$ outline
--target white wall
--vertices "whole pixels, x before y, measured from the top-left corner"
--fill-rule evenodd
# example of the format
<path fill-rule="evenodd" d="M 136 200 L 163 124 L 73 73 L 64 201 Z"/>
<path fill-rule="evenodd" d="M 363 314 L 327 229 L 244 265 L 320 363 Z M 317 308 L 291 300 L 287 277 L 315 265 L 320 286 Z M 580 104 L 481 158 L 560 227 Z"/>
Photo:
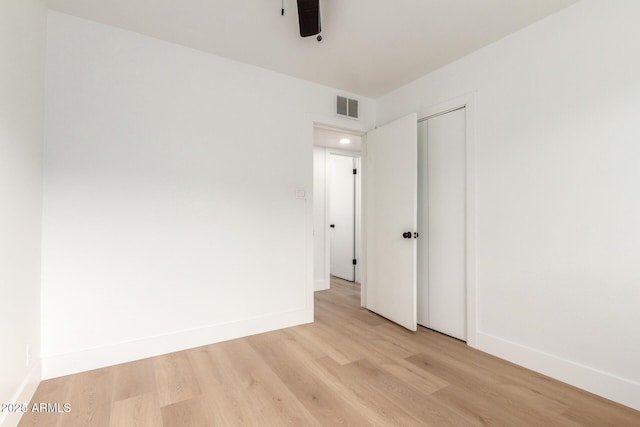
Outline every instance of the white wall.
<path fill-rule="evenodd" d="M 640 28 L 637 24 L 640 5 L 636 0 L 603 1 L 586 0 L 391 93 L 378 100 L 378 125 L 411 113 L 475 91 L 475 121 L 474 138 L 477 162 L 477 283 L 478 343 L 479 348 L 636 408 L 640 409 L 640 243 L 640 125 L 637 118 L 640 106 Z"/>
<path fill-rule="evenodd" d="M 46 11 L 42 1 L 22 0 L 10 0 L 0 2 L 0 100 L 0 326 L 0 403 L 28 402 L 40 378 L 40 252 L 41 230 L 43 112 L 44 106 L 44 62 Z M 0 412 L 0 426 L 16 425 L 20 414 L 9 414 Z M 31 364 L 26 365 L 26 345 L 31 347 Z"/>
<path fill-rule="evenodd" d="M 50 11 L 48 27 L 42 306 L 43 377 L 51 377 L 313 320 L 313 271 L 312 140 L 314 120 L 347 124 L 334 116 L 335 90 L 144 36 Z M 374 101 L 361 98 L 362 124 L 371 128 L 374 116 Z M 305 188 L 308 200 L 295 199 L 296 189 Z"/>

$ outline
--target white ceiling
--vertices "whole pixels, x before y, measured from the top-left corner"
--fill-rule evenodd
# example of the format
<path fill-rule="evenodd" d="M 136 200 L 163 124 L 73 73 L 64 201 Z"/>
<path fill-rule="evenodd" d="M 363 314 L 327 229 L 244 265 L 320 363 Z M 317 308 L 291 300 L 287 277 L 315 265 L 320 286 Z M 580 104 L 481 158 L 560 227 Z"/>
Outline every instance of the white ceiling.
<path fill-rule="evenodd" d="M 351 132 L 315 127 L 314 130 L 314 145 L 318 146 L 350 151 L 361 151 L 362 137 Z M 340 143 L 340 139 L 349 139 L 350 143 L 345 145 Z"/>
<path fill-rule="evenodd" d="M 280 15 L 281 0 L 47 0 L 49 7 L 59 11 L 144 34 L 368 97 L 375 98 L 532 23 L 573 3 L 578 0 L 321 0 L 322 30 L 323 41 L 317 42 L 315 37 L 300 38 L 299 33 L 296 0 L 284 0 L 285 16 Z"/>

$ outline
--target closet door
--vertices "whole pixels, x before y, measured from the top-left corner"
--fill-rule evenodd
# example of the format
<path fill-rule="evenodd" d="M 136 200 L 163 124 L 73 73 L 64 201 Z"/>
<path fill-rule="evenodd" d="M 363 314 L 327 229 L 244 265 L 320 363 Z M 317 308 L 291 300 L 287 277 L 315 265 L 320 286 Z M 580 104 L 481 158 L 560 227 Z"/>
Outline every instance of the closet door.
<path fill-rule="evenodd" d="M 419 228 L 427 239 L 420 242 L 419 253 L 419 278 L 420 282 L 418 323 L 461 340 L 466 340 L 466 168 L 465 147 L 466 137 L 465 108 L 457 110 L 428 119 L 419 123 L 420 146 L 419 150 L 420 188 Z"/>

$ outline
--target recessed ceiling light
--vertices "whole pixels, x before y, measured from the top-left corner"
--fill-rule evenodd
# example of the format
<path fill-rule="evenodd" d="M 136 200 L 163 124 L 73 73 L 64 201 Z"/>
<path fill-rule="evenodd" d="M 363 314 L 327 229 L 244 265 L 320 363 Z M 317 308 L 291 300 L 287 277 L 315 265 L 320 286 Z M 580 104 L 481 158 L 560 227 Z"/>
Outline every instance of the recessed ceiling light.
<path fill-rule="evenodd" d="M 344 138 L 339 140 L 340 144 L 347 145 L 345 144 L 350 144 L 350 139 Z"/>

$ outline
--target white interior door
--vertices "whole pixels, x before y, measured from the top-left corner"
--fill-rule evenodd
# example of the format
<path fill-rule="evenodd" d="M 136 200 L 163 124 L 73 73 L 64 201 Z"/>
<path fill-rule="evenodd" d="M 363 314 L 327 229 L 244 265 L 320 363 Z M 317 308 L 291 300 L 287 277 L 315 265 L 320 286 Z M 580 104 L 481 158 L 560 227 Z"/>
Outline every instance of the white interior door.
<path fill-rule="evenodd" d="M 417 118 L 415 113 L 368 132 L 364 154 L 366 167 L 366 246 L 367 250 L 366 273 L 367 283 L 366 308 L 379 314 L 413 331 L 417 330 L 416 317 L 417 308 L 416 295 L 416 240 L 413 235 L 417 230 Z"/>
<path fill-rule="evenodd" d="M 350 281 L 355 281 L 355 268 L 353 262 L 355 258 L 355 177 L 353 173 L 354 163 L 353 157 L 331 154 L 330 159 L 330 199 L 329 203 L 330 235 L 330 271 L 332 275 Z"/>
<path fill-rule="evenodd" d="M 466 201 L 465 145 L 466 139 L 465 109 L 460 109 L 434 117 L 419 123 L 419 166 L 420 172 L 419 189 L 420 193 L 419 228 L 424 238 L 419 245 L 419 278 L 420 278 L 418 323 L 459 339 L 466 340 Z"/>

